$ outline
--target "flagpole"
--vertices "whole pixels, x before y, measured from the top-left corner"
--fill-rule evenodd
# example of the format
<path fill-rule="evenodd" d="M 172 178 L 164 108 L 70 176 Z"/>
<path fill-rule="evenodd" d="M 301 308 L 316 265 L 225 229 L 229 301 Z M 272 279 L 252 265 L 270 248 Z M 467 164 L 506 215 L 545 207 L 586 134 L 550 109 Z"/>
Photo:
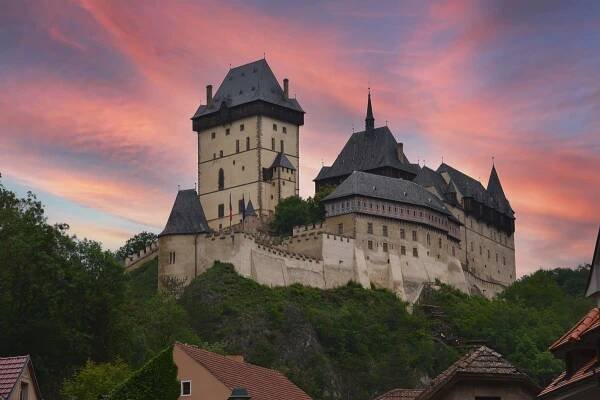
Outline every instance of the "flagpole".
<path fill-rule="evenodd" d="M 230 232 L 231 234 L 232 222 L 232 208 L 231 197 L 231 193 L 229 193 L 229 214 L 230 224 L 229 229 L 230 227 Z"/>

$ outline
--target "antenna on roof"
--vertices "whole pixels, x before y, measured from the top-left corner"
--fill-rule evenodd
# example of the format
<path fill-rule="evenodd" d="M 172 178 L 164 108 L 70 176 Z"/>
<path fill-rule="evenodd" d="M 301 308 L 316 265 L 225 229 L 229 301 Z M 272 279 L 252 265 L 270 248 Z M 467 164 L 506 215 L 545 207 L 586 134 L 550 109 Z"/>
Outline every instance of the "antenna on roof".
<path fill-rule="evenodd" d="M 266 59 L 266 52 L 263 52 L 263 59 Z"/>
<path fill-rule="evenodd" d="M 443 154 L 441 158 L 442 160 L 442 165 L 444 162 L 444 158 Z"/>
<path fill-rule="evenodd" d="M 354 126 L 353 122 L 352 125 L 352 133 L 355 133 Z"/>
<path fill-rule="evenodd" d="M 492 156 L 492 165 L 494 168 L 495 164 L 495 158 L 496 157 Z"/>

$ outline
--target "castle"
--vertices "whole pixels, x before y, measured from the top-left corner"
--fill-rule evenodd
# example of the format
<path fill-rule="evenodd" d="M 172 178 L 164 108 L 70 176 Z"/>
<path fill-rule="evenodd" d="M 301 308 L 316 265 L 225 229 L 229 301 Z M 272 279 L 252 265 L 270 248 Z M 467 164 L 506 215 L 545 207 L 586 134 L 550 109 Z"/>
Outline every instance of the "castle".
<path fill-rule="evenodd" d="M 314 179 L 316 192 L 325 187 L 335 188 L 323 201 L 326 215 L 322 223 L 294 228 L 292 237 L 270 236 L 265 228 L 280 199 L 299 194 L 299 151 L 300 129 L 304 122 L 304 112 L 297 100 L 289 96 L 289 81 L 284 79 L 282 89 L 266 61 L 262 60 L 230 69 L 213 98 L 211 85 L 207 86 L 206 104 L 199 107 L 192 118 L 193 130 L 197 133 L 198 157 L 198 190 L 182 190 L 178 192 L 170 216 L 156 244 L 126 262 L 130 270 L 151 257 L 159 257 L 159 287 L 175 283 L 184 286 L 218 260 L 232 263 L 240 274 L 267 285 L 280 286 L 297 283 L 322 288 L 332 288 L 354 281 L 367 288 L 372 286 L 390 289 L 405 301 L 416 302 L 424 287 L 439 280 L 467 293 L 493 297 L 515 280 L 514 213 L 504 193 L 496 169 L 492 168 L 487 186 L 443 162 L 436 170 L 410 162 L 387 126 L 376 128 L 370 92 L 368 96 L 364 130 L 352 134 L 332 165 L 323 167 Z"/>

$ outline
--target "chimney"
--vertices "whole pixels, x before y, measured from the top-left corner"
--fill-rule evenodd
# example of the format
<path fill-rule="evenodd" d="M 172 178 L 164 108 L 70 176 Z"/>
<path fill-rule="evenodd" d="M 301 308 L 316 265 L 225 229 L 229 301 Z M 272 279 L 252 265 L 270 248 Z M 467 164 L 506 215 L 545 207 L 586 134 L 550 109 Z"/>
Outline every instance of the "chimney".
<path fill-rule="evenodd" d="M 238 387 L 233 389 L 230 396 L 227 400 L 249 400 L 251 397 L 248 392 L 246 388 Z"/>
<path fill-rule="evenodd" d="M 285 78 L 283 81 L 284 91 L 284 98 L 287 99 L 289 98 L 289 79 Z"/>
<path fill-rule="evenodd" d="M 212 85 L 207 85 L 206 88 L 206 102 L 208 106 L 212 105 Z"/>

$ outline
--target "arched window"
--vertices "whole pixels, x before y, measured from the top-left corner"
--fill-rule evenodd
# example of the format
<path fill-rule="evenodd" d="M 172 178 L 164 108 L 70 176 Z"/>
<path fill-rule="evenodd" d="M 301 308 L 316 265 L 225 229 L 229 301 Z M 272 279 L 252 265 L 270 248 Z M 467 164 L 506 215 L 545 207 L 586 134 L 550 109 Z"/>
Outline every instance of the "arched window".
<path fill-rule="evenodd" d="M 218 170 L 218 190 L 223 190 L 224 188 L 224 172 L 222 168 Z"/>

